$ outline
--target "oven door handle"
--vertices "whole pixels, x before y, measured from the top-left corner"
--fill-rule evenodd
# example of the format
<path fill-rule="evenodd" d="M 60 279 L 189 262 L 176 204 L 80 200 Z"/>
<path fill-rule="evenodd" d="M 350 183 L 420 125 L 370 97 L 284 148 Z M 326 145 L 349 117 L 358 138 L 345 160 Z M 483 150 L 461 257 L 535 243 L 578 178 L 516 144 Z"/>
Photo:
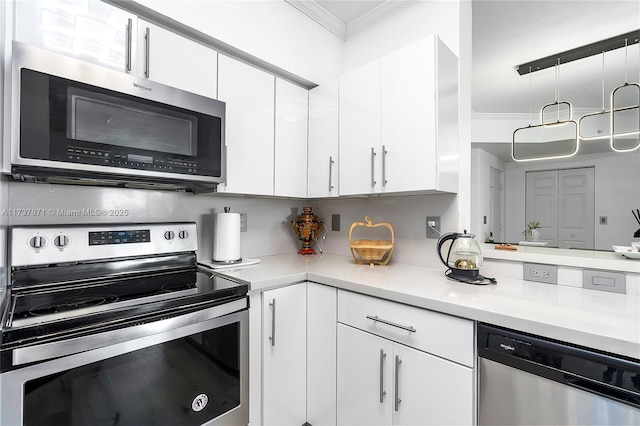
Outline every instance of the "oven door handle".
<path fill-rule="evenodd" d="M 43 361 L 113 345 L 187 326 L 219 317 L 248 308 L 246 297 L 234 301 L 182 315 L 135 326 L 122 328 L 94 334 L 41 344 L 36 344 L 25 347 L 17 348 L 12 351 L 14 366 Z"/>

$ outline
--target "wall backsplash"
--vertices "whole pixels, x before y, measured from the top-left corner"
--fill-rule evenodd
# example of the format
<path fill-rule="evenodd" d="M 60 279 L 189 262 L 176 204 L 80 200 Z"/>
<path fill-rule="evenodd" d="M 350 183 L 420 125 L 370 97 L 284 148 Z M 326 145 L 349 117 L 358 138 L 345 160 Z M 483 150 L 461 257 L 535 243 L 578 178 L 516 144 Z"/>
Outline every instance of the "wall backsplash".
<path fill-rule="evenodd" d="M 388 222 L 393 226 L 395 237 L 395 246 L 391 261 L 395 262 L 435 267 L 443 267 L 436 253 L 436 239 L 426 239 L 426 216 L 441 216 L 441 232 L 463 231 L 457 229 L 458 218 L 457 213 L 457 196 L 452 194 L 397 196 L 384 197 L 313 200 L 311 204 L 316 215 L 327 222 L 328 228 L 325 241 L 318 241 L 325 253 L 351 256 L 348 243 L 349 229 L 352 223 L 358 221 L 364 222 L 364 216 L 369 216 L 374 223 Z M 341 226 L 339 232 L 331 231 L 331 214 L 341 214 Z"/>
<path fill-rule="evenodd" d="M 210 259 L 212 255 L 213 215 L 229 205 L 232 212 L 247 212 L 248 231 L 241 233 L 241 252 L 243 257 L 255 257 L 296 252 L 300 245 L 290 227 L 290 223 L 301 211 L 302 206 L 311 205 L 315 214 L 328 224 L 326 239 L 318 241 L 325 253 L 350 256 L 348 234 L 351 223 L 364 220 L 367 215 L 375 222 L 390 222 L 395 230 L 396 246 L 391 261 L 396 262 L 439 267 L 440 263 L 435 252 L 436 239 L 426 239 L 426 216 L 441 216 L 443 232 L 455 231 L 457 222 L 457 199 L 455 195 L 426 195 L 343 199 L 297 200 L 274 198 L 259 198 L 218 194 L 200 194 L 147 190 L 8 182 L 8 207 L 2 214 L 8 217 L 8 225 L 32 225 L 41 224 L 186 221 L 197 221 L 199 232 L 199 259 Z M 331 214 L 341 214 L 341 232 L 330 231 Z"/>

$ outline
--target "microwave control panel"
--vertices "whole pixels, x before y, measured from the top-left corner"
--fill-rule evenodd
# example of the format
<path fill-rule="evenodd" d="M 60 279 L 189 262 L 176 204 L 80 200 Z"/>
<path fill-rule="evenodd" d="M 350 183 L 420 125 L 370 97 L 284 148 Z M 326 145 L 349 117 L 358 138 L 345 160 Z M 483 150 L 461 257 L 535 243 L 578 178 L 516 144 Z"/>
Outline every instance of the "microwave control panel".
<path fill-rule="evenodd" d="M 68 145 L 67 148 L 65 161 L 85 164 L 89 164 L 145 170 L 197 175 L 200 171 L 197 162 L 193 160 L 185 160 L 174 158 L 156 158 L 146 155 L 127 153 L 126 152 L 116 153 L 107 150 Z"/>

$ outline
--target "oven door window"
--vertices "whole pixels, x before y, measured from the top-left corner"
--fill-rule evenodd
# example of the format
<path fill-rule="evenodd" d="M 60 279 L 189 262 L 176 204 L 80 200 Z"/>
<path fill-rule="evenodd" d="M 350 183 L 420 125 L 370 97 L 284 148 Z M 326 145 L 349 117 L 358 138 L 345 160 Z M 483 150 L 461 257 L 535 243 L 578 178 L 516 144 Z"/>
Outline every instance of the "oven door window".
<path fill-rule="evenodd" d="M 225 326 L 192 335 L 30 381 L 24 385 L 24 425 L 201 425 L 231 410 L 240 405 L 240 324 L 236 322 Z"/>

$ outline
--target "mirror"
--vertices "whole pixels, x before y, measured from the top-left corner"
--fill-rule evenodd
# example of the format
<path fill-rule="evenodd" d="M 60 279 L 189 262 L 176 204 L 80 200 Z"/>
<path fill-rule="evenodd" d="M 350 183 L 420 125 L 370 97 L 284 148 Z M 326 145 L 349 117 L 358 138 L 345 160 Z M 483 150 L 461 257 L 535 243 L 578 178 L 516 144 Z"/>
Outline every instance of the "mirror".
<path fill-rule="evenodd" d="M 481 240 L 493 233 L 494 242 L 520 243 L 526 239 L 523 233 L 528 221 L 540 221 L 542 226 L 540 241 L 550 247 L 590 249 L 612 251 L 612 245 L 629 246 L 640 226 L 631 211 L 640 208 L 640 139 L 636 131 L 640 109 L 636 106 L 639 93 L 633 84 L 640 80 L 640 43 L 607 52 L 604 56 L 598 55 L 563 64 L 559 98 L 572 104 L 573 112 L 567 104 L 549 104 L 557 92 L 554 69 L 534 71 L 531 76 L 519 76 L 515 68 L 519 64 L 627 32 L 639 31 L 640 2 L 623 0 L 606 2 L 570 1 L 539 2 L 528 0 L 513 2 L 485 0 L 473 2 L 471 173 L 471 230 Z M 513 161 L 512 141 L 516 159 L 525 160 L 538 156 L 566 155 L 566 158 L 531 161 Z M 627 81 L 630 85 L 612 99 L 612 91 Z M 596 21 L 602 30 L 598 35 L 588 29 Z M 554 127 L 555 122 L 569 120 L 580 123 Z M 591 238 L 581 236 L 586 232 Z"/>

